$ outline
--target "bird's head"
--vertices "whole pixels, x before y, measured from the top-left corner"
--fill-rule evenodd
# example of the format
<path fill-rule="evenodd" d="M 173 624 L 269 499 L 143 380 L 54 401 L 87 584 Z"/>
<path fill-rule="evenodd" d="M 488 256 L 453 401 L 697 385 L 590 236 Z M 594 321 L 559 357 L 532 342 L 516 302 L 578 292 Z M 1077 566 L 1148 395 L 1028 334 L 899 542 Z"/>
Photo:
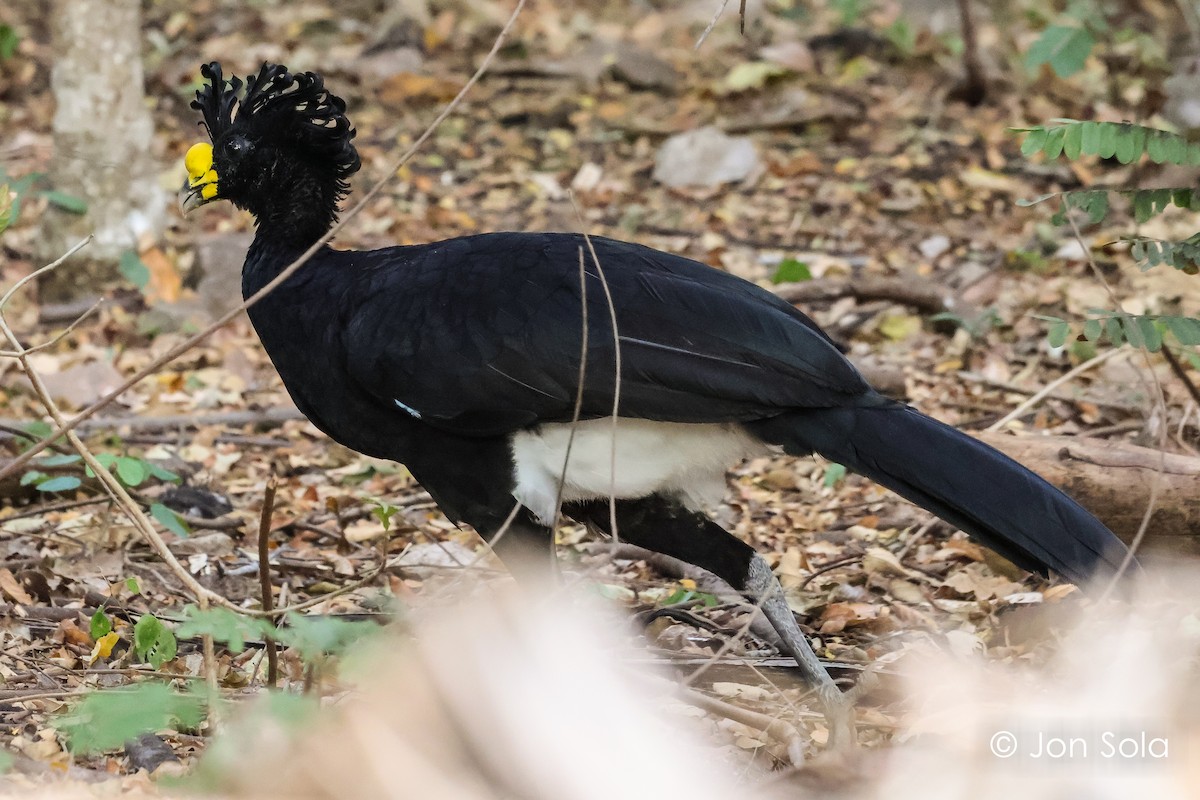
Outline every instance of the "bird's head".
<path fill-rule="evenodd" d="M 347 177 L 359 169 L 360 159 L 352 141 L 356 133 L 345 115 L 345 101 L 325 90 L 321 77 L 311 72 L 291 73 L 282 65 L 264 64 L 256 76 L 224 79 L 220 63 L 211 62 L 200 69 L 207 82 L 190 105 L 200 111 L 211 142 L 193 144 L 184 158 L 189 177 L 180 194 L 184 212 L 221 198 L 255 214 L 260 226 L 306 231 L 319 227 L 313 238 L 324 233 L 336 218 L 338 204 L 348 191 Z"/>

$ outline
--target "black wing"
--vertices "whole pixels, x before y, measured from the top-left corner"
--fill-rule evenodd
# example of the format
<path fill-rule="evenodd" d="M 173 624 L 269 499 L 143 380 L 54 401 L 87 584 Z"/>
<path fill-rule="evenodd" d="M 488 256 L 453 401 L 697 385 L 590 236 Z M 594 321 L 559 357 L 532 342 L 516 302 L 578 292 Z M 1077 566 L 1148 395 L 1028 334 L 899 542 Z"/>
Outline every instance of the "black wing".
<path fill-rule="evenodd" d="M 591 419 L 611 413 L 615 372 L 613 330 L 603 286 L 582 235 L 509 233 L 474 236 L 428 245 L 345 255 L 357 298 L 342 307 L 353 309 L 343 323 L 343 343 L 350 375 L 363 389 L 434 426 L 465 435 L 495 435 L 539 422 L 568 421 L 572 415 L 578 382 L 583 322 L 579 266 L 581 249 L 586 267 L 588 345 L 582 416 Z M 674 422 L 717 422 L 763 418 L 787 409 L 852 405 L 872 390 L 812 321 L 770 292 L 703 264 L 636 245 L 595 237 L 591 239 L 615 305 L 621 357 L 620 414 L 626 416 Z"/>

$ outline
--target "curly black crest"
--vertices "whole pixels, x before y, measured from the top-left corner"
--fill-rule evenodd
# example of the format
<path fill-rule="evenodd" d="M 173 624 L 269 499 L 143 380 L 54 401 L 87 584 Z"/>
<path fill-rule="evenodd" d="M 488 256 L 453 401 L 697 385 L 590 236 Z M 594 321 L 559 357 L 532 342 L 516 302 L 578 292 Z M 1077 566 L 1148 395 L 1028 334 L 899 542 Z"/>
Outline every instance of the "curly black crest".
<path fill-rule="evenodd" d="M 227 132 L 234 131 L 282 146 L 291 146 L 332 165 L 338 178 L 343 179 L 360 169 L 360 159 L 352 141 L 356 132 L 345 115 L 345 102 L 325 89 L 322 78 L 313 72 L 290 73 L 285 66 L 264 63 L 258 74 L 247 78 L 244 95 L 238 97 L 244 83 L 237 76 L 224 80 L 220 62 L 212 62 L 201 67 L 201 74 L 209 83 L 198 91 L 191 107 L 201 112 L 204 124 L 214 144 Z"/>

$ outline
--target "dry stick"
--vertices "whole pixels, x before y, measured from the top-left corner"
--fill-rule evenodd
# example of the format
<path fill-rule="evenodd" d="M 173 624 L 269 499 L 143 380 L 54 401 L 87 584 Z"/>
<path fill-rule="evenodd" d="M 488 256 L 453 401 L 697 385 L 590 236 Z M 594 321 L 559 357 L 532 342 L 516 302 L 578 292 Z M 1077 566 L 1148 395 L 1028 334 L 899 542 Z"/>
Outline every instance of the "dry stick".
<path fill-rule="evenodd" d="M 1200 391 L 1187 373 L 1178 359 L 1172 351 L 1164 344 L 1161 349 L 1162 354 L 1173 372 L 1183 385 L 1185 389 L 1194 401 L 1200 405 Z"/>
<path fill-rule="evenodd" d="M 1166 468 L 1166 453 L 1165 449 L 1167 433 L 1165 396 L 1161 384 L 1150 360 L 1148 351 L 1143 349 L 1142 354 L 1156 390 L 1156 401 L 1163 418 L 1159 440 L 1160 464 L 1154 475 L 1145 513 L 1137 531 L 1118 569 L 1099 599 L 1103 602 L 1112 594 L 1132 562 L 1148 530 L 1149 524 L 1155 510 L 1161 486 L 1161 480 Z M 1092 271 L 1106 290 L 1115 308 L 1120 309 L 1121 305 L 1114 291 L 1105 278 L 1085 241 L 1073 216 L 1069 213 L 1065 215 L 1075 237 L 1085 255 Z"/>
<path fill-rule="evenodd" d="M 258 547 L 258 555 L 259 559 L 258 570 L 260 584 L 262 609 L 269 616 L 273 609 L 273 598 L 269 559 L 269 536 L 277 486 L 274 476 L 268 480 L 265 488 L 259 528 Z M 264 647 L 268 664 L 267 685 L 273 689 L 277 687 L 278 665 L 275 639 L 270 636 L 264 636 Z M 275 623 L 275 618 L 270 616 L 272 627 Z"/>
<path fill-rule="evenodd" d="M 961 32 L 963 43 L 963 61 L 968 99 L 976 95 L 981 101 L 987 90 L 987 84 L 979 54 L 977 34 L 970 5 L 972 0 L 958 0 L 958 6 L 960 17 Z"/>
<path fill-rule="evenodd" d="M 717 11 L 694 45 L 694 50 L 698 50 L 714 29 L 720 18 L 723 14 L 728 4 L 729 0 L 722 0 L 721 4 Z M 741 7 L 743 14 L 743 27 L 744 25 L 744 12 L 745 4 L 743 0 Z"/>
<path fill-rule="evenodd" d="M 614 395 L 611 412 L 612 428 L 611 432 L 609 505 L 610 517 L 610 536 L 613 542 L 619 542 L 619 534 L 617 526 L 615 488 L 616 474 L 618 418 L 621 389 L 622 356 L 616 311 L 612 295 L 601 265 L 590 237 L 586 230 L 581 231 L 591 256 L 604 292 L 610 319 L 614 348 Z M 583 229 L 583 219 L 572 195 L 571 202 Z"/>
<path fill-rule="evenodd" d="M 558 566 L 556 534 L 561 513 L 562 497 L 572 450 L 582 409 L 589 340 L 589 315 L 587 303 L 586 272 L 583 248 L 579 247 L 578 258 L 581 304 L 581 330 L 580 363 L 577 379 L 577 387 L 569 433 L 560 474 L 556 490 L 554 513 L 552 522 L 550 555 L 554 574 L 558 576 Z"/>
<path fill-rule="evenodd" d="M 417 139 L 391 167 L 387 175 L 374 184 L 352 208 L 322 236 L 264 287 L 203 330 L 172 348 L 126 380 L 121 385 L 81 411 L 69 421 L 59 424 L 53 432 L 0 470 L 0 480 L 22 468 L 52 442 L 109 404 L 123 393 L 209 336 L 278 287 L 298 270 L 368 204 L 409 160 L 440 125 L 458 106 L 467 93 L 478 81 L 487 70 L 526 4 L 527 0 L 517 0 L 517 4 L 480 66 L 458 93 Z M 81 244 L 67 254 L 73 253 Z"/>
<path fill-rule="evenodd" d="M 105 302 L 101 300 L 95 303 L 81 315 L 73 321 L 61 332 L 42 344 L 27 348 L 20 351 L 26 355 L 33 354 L 53 347 L 69 335 L 98 309 Z M 0 350 L 0 357 L 18 358 L 18 351 Z"/>
<path fill-rule="evenodd" d="M 1125 351 L 1119 347 L 1104 352 L 1080 364 L 1045 386 L 1020 404 L 1010 412 L 984 430 L 987 432 L 994 432 L 1001 429 L 1010 422 L 1018 418 L 1035 406 L 1061 386 L 1069 382 L 1083 373 Z"/>

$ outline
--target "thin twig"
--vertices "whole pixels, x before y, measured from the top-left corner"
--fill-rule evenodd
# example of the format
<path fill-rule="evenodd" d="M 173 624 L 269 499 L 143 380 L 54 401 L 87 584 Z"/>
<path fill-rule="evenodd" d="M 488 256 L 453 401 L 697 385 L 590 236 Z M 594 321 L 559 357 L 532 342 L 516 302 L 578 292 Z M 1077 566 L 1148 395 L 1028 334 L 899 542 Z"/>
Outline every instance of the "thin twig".
<path fill-rule="evenodd" d="M 728 4 L 729 0 L 722 0 L 721 4 L 711 20 L 694 45 L 694 50 L 698 50 L 714 29 L 720 18 L 723 14 Z M 741 7 L 743 15 L 743 33 L 744 31 L 744 10 L 745 6 L 743 0 Z"/>
<path fill-rule="evenodd" d="M 864 557 L 862 554 L 839 559 L 823 565 L 810 573 L 798 587 L 797 591 L 803 591 L 815 578 L 839 568 L 851 565 L 861 561 Z"/>
<path fill-rule="evenodd" d="M 28 283 L 41 275 L 56 269 L 69 258 L 92 241 L 95 235 L 90 234 L 57 259 L 20 279 L 0 298 L 0 309 L 4 308 L 18 290 Z M 21 350 L 18 342 L 14 347 Z"/>
<path fill-rule="evenodd" d="M 1146 508 L 1138 530 L 1129 545 L 1124 558 L 1101 596 L 1101 601 L 1105 600 L 1113 593 L 1132 563 L 1141 544 L 1148 530 L 1150 521 L 1155 510 L 1163 476 L 1166 468 L 1166 443 L 1168 432 L 1166 421 L 1166 405 L 1162 386 L 1154 369 L 1148 351 L 1141 349 L 1142 354 L 1156 390 L 1156 404 L 1161 414 L 1159 445 L 1160 464 L 1154 475 Z M 1092 255 L 1091 248 L 1087 245 L 1073 216 L 1068 212 L 1065 216 L 1072 229 L 1075 239 L 1080 246 L 1093 273 L 1104 287 L 1114 307 L 1120 311 L 1121 304 L 1115 292 L 1109 284 Z"/>
<path fill-rule="evenodd" d="M 609 506 L 610 516 L 610 536 L 613 542 L 619 542 L 619 534 L 617 525 L 615 488 L 617 460 L 617 441 L 619 425 L 619 408 L 621 392 L 622 355 L 616 310 L 612 294 L 591 239 L 585 228 L 582 214 L 571 195 L 572 205 L 581 224 L 582 234 L 597 272 L 606 300 L 611 325 L 614 348 L 614 393 L 611 414 L 610 477 Z"/>
<path fill-rule="evenodd" d="M 1162 345 L 1161 351 L 1165 361 L 1167 362 L 1173 372 L 1183 385 L 1185 389 L 1194 401 L 1200 405 L 1200 391 L 1192 380 L 1176 356 L 1166 345 Z"/>
<path fill-rule="evenodd" d="M 264 287 L 203 330 L 175 346 L 127 379 L 119 386 L 81 411 L 69 421 L 58 423 L 55 431 L 8 464 L 0 469 L 0 480 L 23 467 L 53 441 L 105 407 L 130 388 L 189 350 L 263 298 L 288 279 L 328 242 L 376 196 L 394 177 L 449 115 L 460 105 L 464 97 L 488 69 L 526 4 L 527 0 L 517 0 L 516 6 L 477 70 L 452 100 L 405 152 L 389 169 L 385 177 L 376 182 L 351 209 L 322 236 Z"/>
<path fill-rule="evenodd" d="M 273 609 L 273 598 L 269 558 L 269 537 L 277 485 L 273 476 L 267 482 L 264 492 L 262 511 L 260 517 L 258 544 L 258 570 L 260 585 L 262 610 L 269 615 Z M 268 664 L 267 681 L 268 687 L 274 689 L 277 685 L 278 669 L 276 645 L 274 638 L 267 635 L 264 639 L 264 647 Z M 270 617 L 272 627 L 275 623 L 275 617 Z"/>
<path fill-rule="evenodd" d="M 1001 429 L 1010 422 L 1022 416 L 1061 386 L 1069 382 L 1078 376 L 1120 353 L 1124 352 L 1122 348 L 1115 348 L 1103 352 L 1092 358 L 1078 365 L 1058 378 L 1052 381 L 1020 404 L 1010 412 L 984 430 L 988 432 L 994 432 Z"/>
<path fill-rule="evenodd" d="M 102 300 L 97 302 L 72 322 L 61 332 L 42 344 L 24 349 L 20 352 L 26 355 L 33 354 L 53 347 L 65 338 L 94 313 L 105 302 Z M 0 350 L 0 357 L 16 358 L 19 351 Z"/>

